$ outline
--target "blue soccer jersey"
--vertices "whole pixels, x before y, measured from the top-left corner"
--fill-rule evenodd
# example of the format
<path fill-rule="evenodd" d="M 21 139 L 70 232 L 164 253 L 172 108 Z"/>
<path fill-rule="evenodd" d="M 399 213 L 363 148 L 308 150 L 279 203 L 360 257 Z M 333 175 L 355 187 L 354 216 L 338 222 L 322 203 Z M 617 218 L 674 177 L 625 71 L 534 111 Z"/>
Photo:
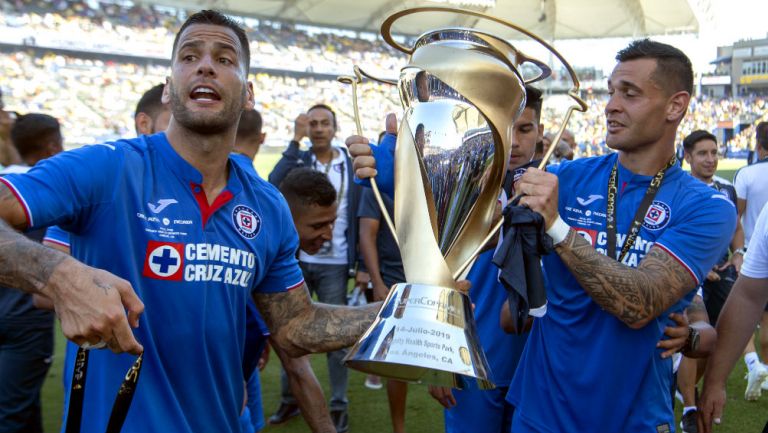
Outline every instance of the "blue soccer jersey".
<path fill-rule="evenodd" d="M 246 302 L 252 292 L 282 292 L 302 285 L 303 279 L 295 255 L 299 242 L 287 204 L 276 189 L 230 160 L 227 186 L 210 206 L 202 188 L 202 175 L 175 152 L 163 133 L 68 151 L 40 163 L 25 175 L 12 175 L 3 180 L 21 200 L 32 228 L 56 224 L 71 233 L 71 255 L 89 265 L 104 269 L 129 281 L 146 306 L 138 329 L 133 331 L 145 349 L 142 374 L 122 432 L 172 431 L 177 432 L 239 432 L 238 419 L 243 400 L 243 372 Z M 91 351 L 83 413 L 83 431 L 104 432 L 111 407 L 124 375 L 135 358 L 103 351 Z"/>
<path fill-rule="evenodd" d="M 513 429 L 516 433 L 531 431 L 551 433 L 584 432 L 640 432 L 675 431 L 670 393 L 672 376 L 672 359 L 662 359 L 656 345 L 662 337 L 665 326 L 673 324 L 668 318 L 669 313 L 682 310 L 692 297 L 693 292 L 643 328 L 635 331 L 600 307 L 578 283 L 556 253 L 544 256 L 543 263 L 548 283 L 548 310 L 545 316 L 536 320 L 510 389 L 509 399 L 516 407 Z M 676 165 L 668 170 L 661 186 L 646 214 L 639 235 L 623 261 L 627 266 L 636 267 L 653 245 L 663 248 L 682 264 L 698 283 L 704 278 L 734 233 L 736 210 L 725 196 L 687 175 Z M 559 177 L 559 212 L 564 221 L 576 230 L 604 255 L 606 250 L 606 197 L 610 172 L 617 160 L 617 153 L 603 157 L 582 159 L 551 168 Z M 628 229 L 652 177 L 633 174 L 619 165 L 617 211 L 617 254 L 621 249 Z"/>

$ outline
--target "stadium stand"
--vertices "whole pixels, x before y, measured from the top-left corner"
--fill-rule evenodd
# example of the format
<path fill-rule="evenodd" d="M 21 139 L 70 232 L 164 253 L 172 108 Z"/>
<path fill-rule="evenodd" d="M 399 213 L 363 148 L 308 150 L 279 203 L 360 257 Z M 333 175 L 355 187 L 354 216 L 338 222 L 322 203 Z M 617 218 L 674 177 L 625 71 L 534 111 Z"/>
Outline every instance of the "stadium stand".
<path fill-rule="evenodd" d="M 174 29 L 188 14 L 185 10 L 159 6 L 72 0 L 16 0 L 2 3 L 0 21 L 0 85 L 4 92 L 9 108 L 21 112 L 42 111 L 61 119 L 68 146 L 92 143 L 130 134 L 132 107 L 143 91 L 165 79 Z M 376 76 L 394 78 L 405 61 L 404 56 L 370 34 L 244 17 L 251 43 L 253 80 L 256 88 L 257 109 L 265 113 L 266 145 L 282 146 L 293 130 L 293 120 L 302 107 L 320 101 L 339 108 L 340 136 L 355 132 L 350 89 L 334 80 L 337 75 L 349 73 L 353 65 L 359 65 Z M 692 101 L 687 117 L 679 129 L 680 139 L 695 129 L 713 130 L 726 124 L 738 124 L 731 139 L 725 141 L 723 152 L 729 156 L 743 156 L 753 145 L 752 125 L 768 117 L 768 101 L 755 97 L 716 100 L 699 97 Z M 605 154 L 605 72 L 591 68 L 577 68 L 590 109 L 585 113 L 575 113 L 569 126 L 575 133 L 579 145 L 577 156 Z M 361 88 L 359 100 L 364 130 L 373 137 L 381 130 L 382 113 L 400 110 L 397 89 L 367 81 Z M 547 109 L 541 118 L 546 131 L 554 131 L 559 124 L 562 112 Z M 548 84 L 549 94 L 567 90 L 568 80 L 564 71 L 556 68 L 554 84 Z"/>

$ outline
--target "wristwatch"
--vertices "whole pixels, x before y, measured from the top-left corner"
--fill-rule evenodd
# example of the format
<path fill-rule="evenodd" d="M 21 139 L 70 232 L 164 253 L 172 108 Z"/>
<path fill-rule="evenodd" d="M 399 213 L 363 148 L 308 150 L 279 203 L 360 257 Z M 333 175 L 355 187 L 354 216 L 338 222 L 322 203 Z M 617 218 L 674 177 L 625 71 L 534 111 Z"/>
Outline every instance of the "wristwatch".
<path fill-rule="evenodd" d="M 739 254 L 743 256 L 746 252 L 747 251 L 746 247 L 742 247 L 733 251 L 733 254 Z"/>
<path fill-rule="evenodd" d="M 684 354 L 698 351 L 700 343 L 700 333 L 698 329 L 690 326 L 688 328 L 689 332 L 688 336 L 683 347 L 681 351 Z"/>

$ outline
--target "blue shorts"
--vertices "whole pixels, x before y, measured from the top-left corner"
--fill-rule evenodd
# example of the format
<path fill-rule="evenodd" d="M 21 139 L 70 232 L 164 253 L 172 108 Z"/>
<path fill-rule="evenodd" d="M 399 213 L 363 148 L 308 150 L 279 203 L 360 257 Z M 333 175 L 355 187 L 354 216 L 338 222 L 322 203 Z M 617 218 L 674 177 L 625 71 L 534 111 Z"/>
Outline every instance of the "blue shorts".
<path fill-rule="evenodd" d="M 473 433 L 477 432 L 498 433 L 510 433 L 514 407 L 505 400 L 509 387 L 500 387 L 490 390 L 479 390 L 475 382 L 471 382 L 470 387 L 464 390 L 452 390 L 457 403 L 455 407 L 444 411 L 446 433 Z"/>

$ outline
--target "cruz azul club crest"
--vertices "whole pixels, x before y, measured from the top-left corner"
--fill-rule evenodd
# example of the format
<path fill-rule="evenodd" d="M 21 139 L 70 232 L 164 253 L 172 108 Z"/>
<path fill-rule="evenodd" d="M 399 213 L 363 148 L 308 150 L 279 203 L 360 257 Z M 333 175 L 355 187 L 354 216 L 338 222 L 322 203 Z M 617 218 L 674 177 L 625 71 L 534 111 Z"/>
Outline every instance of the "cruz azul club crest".
<path fill-rule="evenodd" d="M 257 213 L 247 206 L 239 205 L 234 208 L 232 216 L 234 225 L 238 232 L 246 239 L 252 239 L 259 233 L 262 223 L 261 218 Z"/>
<path fill-rule="evenodd" d="M 163 280 L 182 281 L 184 262 L 184 245 L 180 243 L 174 243 L 154 241 L 148 241 L 143 270 L 143 275 L 150 278 Z"/>
<path fill-rule="evenodd" d="M 658 230 L 666 226 L 671 218 L 671 209 L 666 203 L 654 200 L 646 213 L 643 224 L 644 227 L 649 230 Z"/>

